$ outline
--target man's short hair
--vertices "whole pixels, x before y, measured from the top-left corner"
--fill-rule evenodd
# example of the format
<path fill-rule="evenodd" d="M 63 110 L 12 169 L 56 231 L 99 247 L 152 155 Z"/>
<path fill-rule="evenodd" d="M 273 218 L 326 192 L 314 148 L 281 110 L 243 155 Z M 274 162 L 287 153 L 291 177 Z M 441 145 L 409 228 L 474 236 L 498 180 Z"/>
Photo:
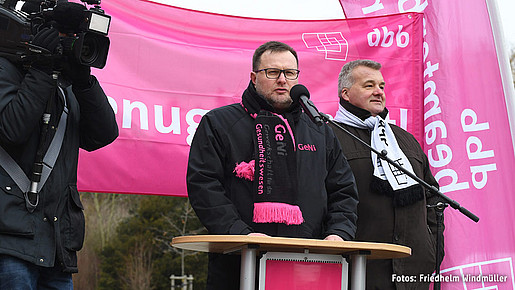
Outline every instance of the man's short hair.
<path fill-rule="evenodd" d="M 280 52 L 287 51 L 291 52 L 294 56 L 298 66 L 298 59 L 296 51 L 290 46 L 284 43 L 276 41 L 270 41 L 263 44 L 256 49 L 253 56 L 252 63 L 252 70 L 256 72 L 259 68 L 261 60 L 261 56 L 267 51 L 274 52 Z"/>
<path fill-rule="evenodd" d="M 339 97 L 344 87 L 345 88 L 350 88 L 354 84 L 355 80 L 353 79 L 352 72 L 356 67 L 361 66 L 367 67 L 372 69 L 379 70 L 381 69 L 381 64 L 375 61 L 366 59 L 359 59 L 361 60 L 356 60 L 346 63 L 342 68 L 339 75 L 338 80 L 338 95 Z"/>

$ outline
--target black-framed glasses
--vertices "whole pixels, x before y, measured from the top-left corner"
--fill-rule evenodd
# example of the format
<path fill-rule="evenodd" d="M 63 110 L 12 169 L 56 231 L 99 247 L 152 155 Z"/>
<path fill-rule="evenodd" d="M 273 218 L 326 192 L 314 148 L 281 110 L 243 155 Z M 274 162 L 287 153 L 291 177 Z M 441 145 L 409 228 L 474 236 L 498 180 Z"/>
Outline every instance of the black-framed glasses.
<path fill-rule="evenodd" d="M 296 69 L 286 69 L 282 70 L 277 68 L 265 68 L 267 69 L 262 69 L 255 71 L 257 73 L 263 71 L 264 71 L 267 78 L 270 79 L 278 79 L 282 73 L 283 73 L 286 79 L 291 80 L 295 80 L 299 77 L 300 70 Z"/>

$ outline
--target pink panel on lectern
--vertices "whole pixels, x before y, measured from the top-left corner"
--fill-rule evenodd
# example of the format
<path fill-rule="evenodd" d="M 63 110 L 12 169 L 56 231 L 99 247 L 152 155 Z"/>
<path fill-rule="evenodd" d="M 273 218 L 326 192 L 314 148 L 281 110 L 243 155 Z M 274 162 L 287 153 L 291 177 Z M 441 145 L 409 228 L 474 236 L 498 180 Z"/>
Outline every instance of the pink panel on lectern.
<path fill-rule="evenodd" d="M 282 290 L 286 289 L 293 290 L 322 290 L 340 290 L 342 279 L 342 264 L 334 263 L 308 262 L 296 261 L 266 260 L 265 290 Z"/>

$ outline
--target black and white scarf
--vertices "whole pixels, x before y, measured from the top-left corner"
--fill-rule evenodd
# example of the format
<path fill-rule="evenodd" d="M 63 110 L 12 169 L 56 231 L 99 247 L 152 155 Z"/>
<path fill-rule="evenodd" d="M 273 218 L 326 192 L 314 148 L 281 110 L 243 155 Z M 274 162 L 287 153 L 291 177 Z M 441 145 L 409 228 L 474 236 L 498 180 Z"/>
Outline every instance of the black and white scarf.
<path fill-rule="evenodd" d="M 388 122 L 388 112 L 385 108 L 385 114 L 381 114 L 376 116 L 369 116 L 363 120 L 340 104 L 335 117 L 335 121 L 354 127 L 361 129 L 367 129 L 371 131 L 371 146 L 378 151 L 386 150 L 388 157 L 399 165 L 403 167 L 410 172 L 414 173 L 412 166 L 405 154 L 399 146 L 396 138 Z M 411 204 L 423 198 L 423 191 L 420 185 L 413 179 L 406 174 L 379 157 L 373 152 L 371 152 L 371 158 L 374 169 L 373 175 L 378 178 L 387 182 L 390 186 L 385 186 L 380 183 L 373 185 L 377 191 L 384 192 L 394 197 L 394 206 L 403 206 Z M 342 102 L 347 106 L 354 107 L 347 102 Z"/>

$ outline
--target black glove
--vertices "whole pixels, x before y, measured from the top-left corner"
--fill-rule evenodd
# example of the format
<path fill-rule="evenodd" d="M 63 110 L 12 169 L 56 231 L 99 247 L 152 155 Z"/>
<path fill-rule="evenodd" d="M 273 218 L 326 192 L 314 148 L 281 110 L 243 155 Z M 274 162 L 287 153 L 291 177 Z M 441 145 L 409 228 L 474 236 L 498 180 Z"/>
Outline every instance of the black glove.
<path fill-rule="evenodd" d="M 53 55 L 56 51 L 57 47 L 60 42 L 59 38 L 59 34 L 58 30 L 54 28 L 50 28 L 46 27 L 37 33 L 32 41 L 32 44 L 38 46 L 47 50 Z"/>
<path fill-rule="evenodd" d="M 31 43 L 34 45 L 47 50 L 53 55 L 55 53 L 60 42 L 58 29 L 52 28 L 47 27 L 38 32 L 34 37 Z M 32 64 L 33 67 L 48 74 L 52 73 L 53 67 L 53 58 L 49 56 L 42 56 Z"/>
<path fill-rule="evenodd" d="M 74 59 L 70 57 L 67 64 L 65 64 L 63 70 L 63 74 L 71 81 L 73 89 L 83 89 L 90 88 L 90 83 L 91 69 L 89 66 L 83 65 L 79 63 Z"/>

